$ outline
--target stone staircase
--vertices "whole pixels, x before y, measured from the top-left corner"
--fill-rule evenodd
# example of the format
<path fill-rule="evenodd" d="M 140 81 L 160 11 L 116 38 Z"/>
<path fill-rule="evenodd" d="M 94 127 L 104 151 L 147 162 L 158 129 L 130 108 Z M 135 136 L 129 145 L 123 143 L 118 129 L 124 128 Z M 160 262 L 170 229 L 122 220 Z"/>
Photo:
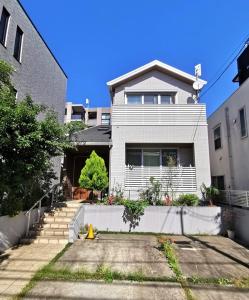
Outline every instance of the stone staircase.
<path fill-rule="evenodd" d="M 27 237 L 23 238 L 21 241 L 22 244 L 38 243 L 47 244 L 68 244 L 68 238 L 69 230 L 68 228 L 70 223 L 78 209 L 82 204 L 76 201 L 70 201 L 64 202 L 59 204 L 49 212 L 46 212 L 40 222 L 40 223 L 33 225 L 30 229 Z"/>

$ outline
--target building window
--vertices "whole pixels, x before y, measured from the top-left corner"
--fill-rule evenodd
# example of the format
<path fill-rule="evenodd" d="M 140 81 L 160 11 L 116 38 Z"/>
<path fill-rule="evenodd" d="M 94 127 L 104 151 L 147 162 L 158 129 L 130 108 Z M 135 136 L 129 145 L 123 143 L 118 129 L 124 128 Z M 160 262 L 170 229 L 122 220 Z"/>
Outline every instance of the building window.
<path fill-rule="evenodd" d="M 7 10 L 6 10 L 4 6 L 3 8 L 0 23 L 0 41 L 5 47 L 6 45 L 7 35 L 9 23 L 10 17 L 10 15 Z"/>
<path fill-rule="evenodd" d="M 212 186 L 213 186 L 220 190 L 225 190 L 225 181 L 224 176 L 212 176 L 211 180 L 212 182 Z"/>
<path fill-rule="evenodd" d="M 141 166 L 142 164 L 142 150 L 140 149 L 127 149 L 126 154 L 126 165 L 128 165 Z"/>
<path fill-rule="evenodd" d="M 220 149 L 221 147 L 221 127 L 219 124 L 214 130 L 214 144 L 215 150 Z"/>
<path fill-rule="evenodd" d="M 101 118 L 101 124 L 104 125 L 110 125 L 110 113 L 102 113 Z"/>
<path fill-rule="evenodd" d="M 175 98 L 171 95 L 161 95 L 161 104 L 175 104 Z"/>
<path fill-rule="evenodd" d="M 173 94 L 169 95 L 171 94 L 152 93 L 145 93 L 141 94 L 128 94 L 126 95 L 127 99 L 127 104 L 132 105 L 138 105 L 145 104 L 143 105 L 166 104 L 175 104 L 175 97 Z"/>
<path fill-rule="evenodd" d="M 127 94 L 127 103 L 130 105 L 142 104 L 142 95 L 129 94 L 128 96 Z"/>
<path fill-rule="evenodd" d="M 158 95 L 149 94 L 145 94 L 144 97 L 144 104 L 158 104 Z"/>
<path fill-rule="evenodd" d="M 162 152 L 162 165 L 165 166 L 177 166 L 177 149 L 163 149 Z"/>
<path fill-rule="evenodd" d="M 240 129 L 241 137 L 243 138 L 247 136 L 247 129 L 246 114 L 245 107 L 243 107 L 243 108 L 239 110 L 240 125 Z"/>
<path fill-rule="evenodd" d="M 88 112 L 88 119 L 91 120 L 97 119 L 97 112 Z"/>
<path fill-rule="evenodd" d="M 14 49 L 14 54 L 13 54 L 16 59 L 20 62 L 21 62 L 22 52 L 23 36 L 23 31 L 19 28 L 21 27 L 17 26 L 15 42 Z"/>
<path fill-rule="evenodd" d="M 156 166 L 159 167 L 160 165 L 160 150 L 153 150 L 147 149 L 143 151 L 143 165 L 146 166 L 152 167 Z"/>
<path fill-rule="evenodd" d="M 160 167 L 161 165 L 167 167 L 172 167 L 177 166 L 177 149 L 129 149 L 129 147 L 126 151 L 126 165 L 142 166 L 149 167 Z"/>

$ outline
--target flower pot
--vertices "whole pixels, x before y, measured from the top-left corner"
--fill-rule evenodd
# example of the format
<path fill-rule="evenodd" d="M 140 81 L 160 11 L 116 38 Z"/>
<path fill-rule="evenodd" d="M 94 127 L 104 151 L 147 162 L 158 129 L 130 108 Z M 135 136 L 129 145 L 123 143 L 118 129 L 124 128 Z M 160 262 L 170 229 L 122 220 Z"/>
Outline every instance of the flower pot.
<path fill-rule="evenodd" d="M 228 238 L 229 238 L 233 240 L 234 240 L 235 236 L 235 234 L 234 230 L 228 230 L 230 229 L 227 230 Z"/>

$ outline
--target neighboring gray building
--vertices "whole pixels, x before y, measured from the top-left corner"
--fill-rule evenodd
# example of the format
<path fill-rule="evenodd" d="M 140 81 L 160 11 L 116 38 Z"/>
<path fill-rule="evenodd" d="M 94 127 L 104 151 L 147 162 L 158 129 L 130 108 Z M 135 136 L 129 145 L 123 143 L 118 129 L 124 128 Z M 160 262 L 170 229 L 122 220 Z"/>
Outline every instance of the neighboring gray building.
<path fill-rule="evenodd" d="M 249 113 L 249 47 L 247 47 L 238 59 L 238 74 L 233 81 L 239 82 L 240 86 L 208 119 L 209 137 L 210 160 L 211 166 L 212 183 L 220 189 L 245 190 L 249 190 L 249 139 L 248 135 Z"/>
<path fill-rule="evenodd" d="M 65 99 L 67 84 L 67 77 L 65 73 L 44 40 L 41 36 L 22 6 L 20 2 L 16 0 L 0 0 L 0 59 L 4 60 L 11 64 L 16 70 L 13 75 L 13 83 L 17 92 L 17 98 L 21 99 L 29 94 L 35 102 L 42 103 L 54 108 L 58 115 L 60 121 L 63 122 L 64 118 Z"/>

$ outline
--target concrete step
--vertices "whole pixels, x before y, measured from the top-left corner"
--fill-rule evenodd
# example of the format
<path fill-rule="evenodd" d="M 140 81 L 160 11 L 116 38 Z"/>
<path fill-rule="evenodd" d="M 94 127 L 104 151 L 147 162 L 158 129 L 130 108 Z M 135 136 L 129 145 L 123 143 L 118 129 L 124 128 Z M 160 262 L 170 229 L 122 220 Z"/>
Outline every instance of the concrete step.
<path fill-rule="evenodd" d="M 47 223 L 41 224 L 38 226 L 37 227 L 37 228 L 41 228 L 48 229 L 48 228 L 55 229 L 68 229 L 69 225 L 69 223 L 57 222 L 53 222 L 55 223 Z"/>
<path fill-rule="evenodd" d="M 53 211 L 51 212 L 43 214 L 46 216 L 44 217 L 66 217 L 73 218 L 75 214 L 75 212 L 59 211 Z"/>
<path fill-rule="evenodd" d="M 67 244 L 68 242 L 68 238 L 66 238 L 63 236 L 53 237 L 55 236 L 49 236 L 45 237 L 29 238 L 27 238 L 21 239 L 21 244 L 32 244 L 30 243 L 39 244 Z"/>
<path fill-rule="evenodd" d="M 65 202 L 66 206 L 66 207 L 71 208 L 78 208 L 82 205 L 84 205 L 82 203 L 74 201 L 67 201 L 69 202 Z"/>
<path fill-rule="evenodd" d="M 43 221 L 45 224 L 58 223 L 70 223 L 72 219 L 71 217 L 67 217 L 49 216 L 50 217 L 45 217 L 43 220 Z"/>
<path fill-rule="evenodd" d="M 54 229 L 49 228 L 47 229 L 43 229 L 33 230 L 29 231 L 29 237 L 44 236 L 63 236 L 67 238 L 69 233 L 69 230 L 67 229 L 54 228 Z"/>

